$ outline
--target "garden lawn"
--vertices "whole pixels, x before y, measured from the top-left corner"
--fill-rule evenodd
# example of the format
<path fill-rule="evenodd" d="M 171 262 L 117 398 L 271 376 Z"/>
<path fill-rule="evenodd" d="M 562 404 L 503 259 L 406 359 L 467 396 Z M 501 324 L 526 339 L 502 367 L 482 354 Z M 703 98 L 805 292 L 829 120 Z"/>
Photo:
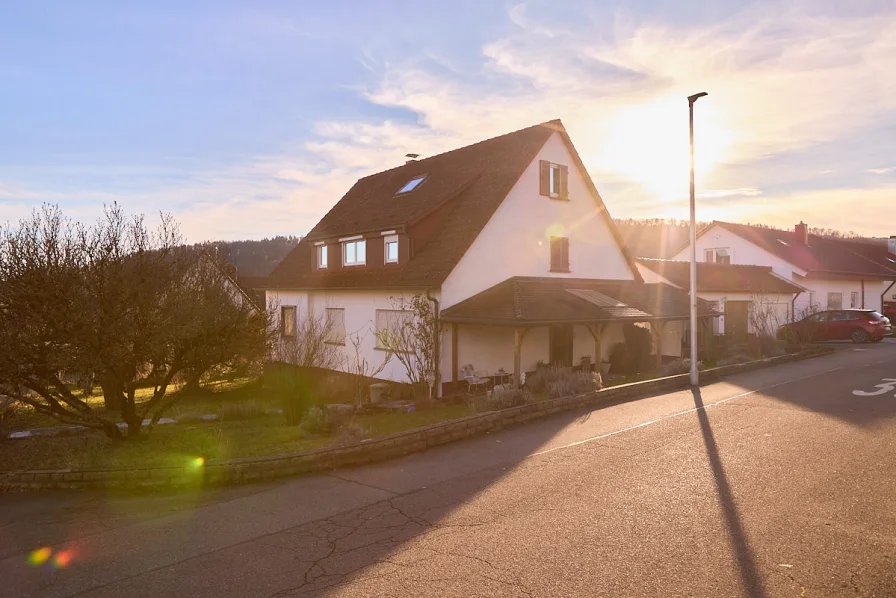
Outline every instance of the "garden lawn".
<path fill-rule="evenodd" d="M 336 442 L 337 434 L 322 436 L 305 433 L 300 426 L 286 426 L 282 416 L 261 416 L 248 420 L 187 424 L 182 423 L 159 426 L 150 434 L 133 440 L 114 443 L 99 433 L 91 431 L 72 436 L 38 437 L 0 442 L 0 470 L 86 468 L 134 468 L 160 466 L 187 466 L 199 456 L 207 460 L 267 456 L 322 448 Z M 377 437 L 473 414 L 473 408 L 466 404 L 445 405 L 411 412 L 358 414 L 350 417 L 345 423 L 354 423 L 366 429 L 371 437 Z"/>
<path fill-rule="evenodd" d="M 164 417 L 177 419 L 183 416 L 193 416 L 193 420 L 204 414 L 216 414 L 225 419 L 244 419 L 263 412 L 280 409 L 280 400 L 275 392 L 262 386 L 260 379 L 244 377 L 229 381 L 220 381 L 205 383 L 199 391 L 191 392 L 183 391 L 179 385 L 172 385 L 166 396 L 176 399 L 174 405 L 164 413 Z M 29 405 L 18 405 L 11 427 L 13 431 L 44 427 L 66 426 L 50 416 L 35 412 Z M 346 388 L 328 388 L 316 398 L 319 404 L 340 403 L 352 403 L 352 396 Z M 95 393 L 80 397 L 101 413 L 104 412 L 102 395 L 98 388 Z M 152 397 L 153 387 L 137 389 L 135 396 L 138 409 Z"/>

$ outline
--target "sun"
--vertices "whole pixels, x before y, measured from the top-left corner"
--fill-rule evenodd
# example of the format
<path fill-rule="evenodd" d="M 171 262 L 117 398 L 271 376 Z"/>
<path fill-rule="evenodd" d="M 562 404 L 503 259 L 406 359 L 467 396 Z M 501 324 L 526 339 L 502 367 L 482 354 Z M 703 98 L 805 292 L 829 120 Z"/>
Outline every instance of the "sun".
<path fill-rule="evenodd" d="M 687 196 L 689 180 L 688 115 L 686 95 L 675 94 L 624 106 L 616 112 L 604 133 L 606 137 L 600 141 L 600 169 L 614 172 L 631 181 L 640 184 L 644 190 L 656 199 L 672 199 Z M 700 100 L 695 107 L 695 158 L 697 186 L 719 164 L 724 161 L 731 143 L 731 135 L 728 128 L 724 126 L 718 109 L 711 105 L 711 97 Z"/>

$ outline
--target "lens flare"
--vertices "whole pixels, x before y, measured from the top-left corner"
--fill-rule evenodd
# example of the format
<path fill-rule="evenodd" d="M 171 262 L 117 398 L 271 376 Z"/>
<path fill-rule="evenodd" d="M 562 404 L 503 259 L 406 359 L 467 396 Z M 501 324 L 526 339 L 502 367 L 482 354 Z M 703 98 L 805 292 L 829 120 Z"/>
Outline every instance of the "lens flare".
<path fill-rule="evenodd" d="M 55 568 L 60 569 L 67 567 L 71 561 L 73 555 L 71 550 L 64 550 L 66 551 L 61 551 L 55 554 L 52 559 L 52 564 Z"/>
<path fill-rule="evenodd" d="M 33 566 L 40 566 L 47 562 L 53 553 L 50 547 L 44 547 L 43 548 L 37 549 L 31 552 L 28 557 L 29 564 Z"/>
<path fill-rule="evenodd" d="M 205 459 L 202 457 L 197 457 L 191 461 L 191 465 L 195 468 L 201 468 L 205 463 Z"/>
<path fill-rule="evenodd" d="M 566 237 L 566 227 L 562 223 L 556 222 L 547 227 L 545 234 L 545 238 L 549 239 L 552 237 Z"/>

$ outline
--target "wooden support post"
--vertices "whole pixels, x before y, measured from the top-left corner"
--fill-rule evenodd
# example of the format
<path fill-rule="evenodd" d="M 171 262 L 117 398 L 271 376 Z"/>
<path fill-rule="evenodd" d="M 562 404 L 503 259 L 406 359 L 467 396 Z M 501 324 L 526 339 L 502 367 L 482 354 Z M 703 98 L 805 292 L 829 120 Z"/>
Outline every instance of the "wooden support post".
<path fill-rule="evenodd" d="M 451 339 L 451 382 L 458 382 L 458 323 L 450 323 Z"/>
<path fill-rule="evenodd" d="M 656 348 L 656 365 L 658 368 L 662 366 L 662 332 L 665 326 L 665 321 L 658 324 L 654 321 L 651 321 L 650 324 Z"/>
<path fill-rule="evenodd" d="M 514 328 L 514 382 L 518 387 L 522 385 L 521 358 L 522 341 L 527 330 L 526 328 Z"/>
<path fill-rule="evenodd" d="M 602 356 L 601 335 L 605 325 L 603 324 L 592 324 L 587 326 L 587 328 L 592 336 L 594 341 L 594 350 L 595 372 L 601 372 L 600 365 L 602 361 Z"/>

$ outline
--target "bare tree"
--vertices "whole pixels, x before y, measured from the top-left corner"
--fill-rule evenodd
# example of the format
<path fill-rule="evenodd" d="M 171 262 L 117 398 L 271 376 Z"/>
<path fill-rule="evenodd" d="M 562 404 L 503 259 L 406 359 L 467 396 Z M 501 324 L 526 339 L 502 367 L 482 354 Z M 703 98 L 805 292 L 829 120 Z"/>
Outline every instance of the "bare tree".
<path fill-rule="evenodd" d="M 346 362 L 346 371 L 353 375 L 354 385 L 354 398 L 356 407 L 360 407 L 364 402 L 366 381 L 379 375 L 385 368 L 392 357 L 392 352 L 387 352 L 382 362 L 378 364 L 371 363 L 364 355 L 363 346 L 366 340 L 367 335 L 366 331 L 357 331 L 349 335 L 348 339 L 354 351 Z"/>
<path fill-rule="evenodd" d="M 410 298 L 393 299 L 394 308 L 402 314 L 387 327 L 376 332 L 381 346 L 394 355 L 404 368 L 408 379 L 414 389 L 415 394 L 425 390 L 427 398 L 431 398 L 438 381 L 438 369 L 436 361 L 438 334 L 437 318 L 431 302 L 423 294 L 416 294 Z"/>
<path fill-rule="evenodd" d="M 787 322 L 787 316 L 786 311 L 782 315 L 779 301 L 775 301 L 773 295 L 766 294 L 760 293 L 752 296 L 749 308 L 749 322 L 752 329 L 755 334 L 760 337 L 776 337 L 778 329 Z"/>
<path fill-rule="evenodd" d="M 97 429 L 117 440 L 124 437 L 117 424 L 123 420 L 131 437 L 139 435 L 145 418 L 154 423 L 174 399 L 166 394 L 175 377 L 186 371 L 201 372 L 216 365 L 261 360 L 265 354 L 266 312 L 234 299 L 224 272 L 197 252 L 185 248 L 173 220 L 164 215 L 157 229 L 148 230 L 141 217 L 127 218 L 119 206 L 112 205 L 94 226 L 73 225 L 56 207 L 46 207 L 15 227 L 5 226 L 0 237 L 0 307 L 5 325 L 0 330 L 0 392 L 59 420 Z M 98 410 L 67 383 L 71 380 L 97 380 L 103 390 L 107 408 Z M 137 401 L 137 390 L 148 386 L 153 389 L 149 400 Z"/>
<path fill-rule="evenodd" d="M 326 312 L 318 315 L 306 314 L 304 318 L 297 314 L 293 331 L 285 331 L 282 323 L 275 315 L 280 306 L 276 303 L 272 303 L 268 308 L 271 313 L 270 320 L 278 324 L 270 329 L 270 337 L 274 339 L 272 359 L 279 362 L 303 367 L 329 369 L 338 369 L 345 361 L 339 345 L 330 342 L 334 324 L 326 316 Z"/>

